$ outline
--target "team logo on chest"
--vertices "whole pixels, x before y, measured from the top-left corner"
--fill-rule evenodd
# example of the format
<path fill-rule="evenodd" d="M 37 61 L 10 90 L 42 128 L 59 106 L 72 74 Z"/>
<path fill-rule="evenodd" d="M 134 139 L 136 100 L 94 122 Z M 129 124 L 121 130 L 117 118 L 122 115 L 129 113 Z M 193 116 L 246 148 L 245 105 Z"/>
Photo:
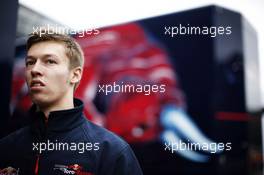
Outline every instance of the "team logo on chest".
<path fill-rule="evenodd" d="M 66 166 L 68 165 L 63 165 L 55 164 L 54 170 L 56 171 L 60 171 L 64 173 L 64 174 L 71 175 L 93 175 L 92 173 L 83 171 L 83 167 L 77 164 L 70 165 Z"/>

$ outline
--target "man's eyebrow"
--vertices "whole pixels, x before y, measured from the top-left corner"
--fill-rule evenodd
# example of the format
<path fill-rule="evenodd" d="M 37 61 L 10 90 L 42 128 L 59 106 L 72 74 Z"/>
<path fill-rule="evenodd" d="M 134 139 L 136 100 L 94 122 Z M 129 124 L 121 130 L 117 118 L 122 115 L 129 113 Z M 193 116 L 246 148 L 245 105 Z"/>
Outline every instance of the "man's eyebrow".
<path fill-rule="evenodd" d="M 44 58 L 49 57 L 53 57 L 58 58 L 58 56 L 54 54 L 45 54 L 41 57 Z"/>
<path fill-rule="evenodd" d="M 51 57 L 58 58 L 58 56 L 54 54 L 45 54 L 43 55 L 39 58 L 44 58 Z M 29 56 L 26 56 L 25 60 L 26 58 L 26 60 L 29 59 L 37 59 L 37 57 L 31 55 L 27 55 Z"/>
<path fill-rule="evenodd" d="M 29 55 L 30 56 L 26 56 L 25 59 L 25 60 L 30 59 L 36 59 L 36 57 Z"/>

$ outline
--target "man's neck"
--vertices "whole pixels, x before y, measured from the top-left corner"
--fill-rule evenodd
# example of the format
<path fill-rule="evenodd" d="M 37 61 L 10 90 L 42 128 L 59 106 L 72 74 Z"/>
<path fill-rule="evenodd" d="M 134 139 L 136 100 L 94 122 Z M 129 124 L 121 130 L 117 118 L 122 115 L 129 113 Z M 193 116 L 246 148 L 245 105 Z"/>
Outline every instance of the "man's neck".
<path fill-rule="evenodd" d="M 38 109 L 44 113 L 47 119 L 48 119 L 50 112 L 55 111 L 61 110 L 65 110 L 74 108 L 74 106 L 73 97 L 71 98 L 63 99 L 59 101 L 57 101 L 49 105 L 42 106 L 38 106 Z"/>

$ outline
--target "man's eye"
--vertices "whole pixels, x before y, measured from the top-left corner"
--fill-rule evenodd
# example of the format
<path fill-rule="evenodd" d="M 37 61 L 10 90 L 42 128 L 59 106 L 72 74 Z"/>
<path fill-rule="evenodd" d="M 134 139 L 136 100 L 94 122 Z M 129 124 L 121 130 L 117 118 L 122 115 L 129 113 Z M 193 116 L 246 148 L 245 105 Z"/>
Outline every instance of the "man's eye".
<path fill-rule="evenodd" d="M 56 61 L 49 59 L 47 61 L 48 64 L 56 64 Z"/>
<path fill-rule="evenodd" d="M 26 66 L 33 65 L 34 63 L 34 61 L 26 61 Z"/>

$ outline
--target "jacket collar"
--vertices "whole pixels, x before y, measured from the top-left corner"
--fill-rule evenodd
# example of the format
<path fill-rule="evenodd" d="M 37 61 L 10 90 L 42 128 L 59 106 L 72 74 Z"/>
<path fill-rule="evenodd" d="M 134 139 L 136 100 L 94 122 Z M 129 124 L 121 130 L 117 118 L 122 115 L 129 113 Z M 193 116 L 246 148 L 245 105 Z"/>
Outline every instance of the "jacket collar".
<path fill-rule="evenodd" d="M 37 107 L 35 104 L 30 108 L 29 113 L 32 120 L 31 128 L 34 134 L 38 134 L 37 135 L 38 138 L 42 138 L 47 136 L 47 133 L 54 132 L 65 132 L 73 129 L 77 127 L 82 124 L 85 120 L 83 116 L 83 107 L 84 109 L 83 102 L 80 100 L 75 98 L 74 101 L 74 108 L 66 110 L 52 111 L 49 115 L 47 123 L 45 120 L 46 120 L 44 113 L 40 111 L 36 111 Z"/>

